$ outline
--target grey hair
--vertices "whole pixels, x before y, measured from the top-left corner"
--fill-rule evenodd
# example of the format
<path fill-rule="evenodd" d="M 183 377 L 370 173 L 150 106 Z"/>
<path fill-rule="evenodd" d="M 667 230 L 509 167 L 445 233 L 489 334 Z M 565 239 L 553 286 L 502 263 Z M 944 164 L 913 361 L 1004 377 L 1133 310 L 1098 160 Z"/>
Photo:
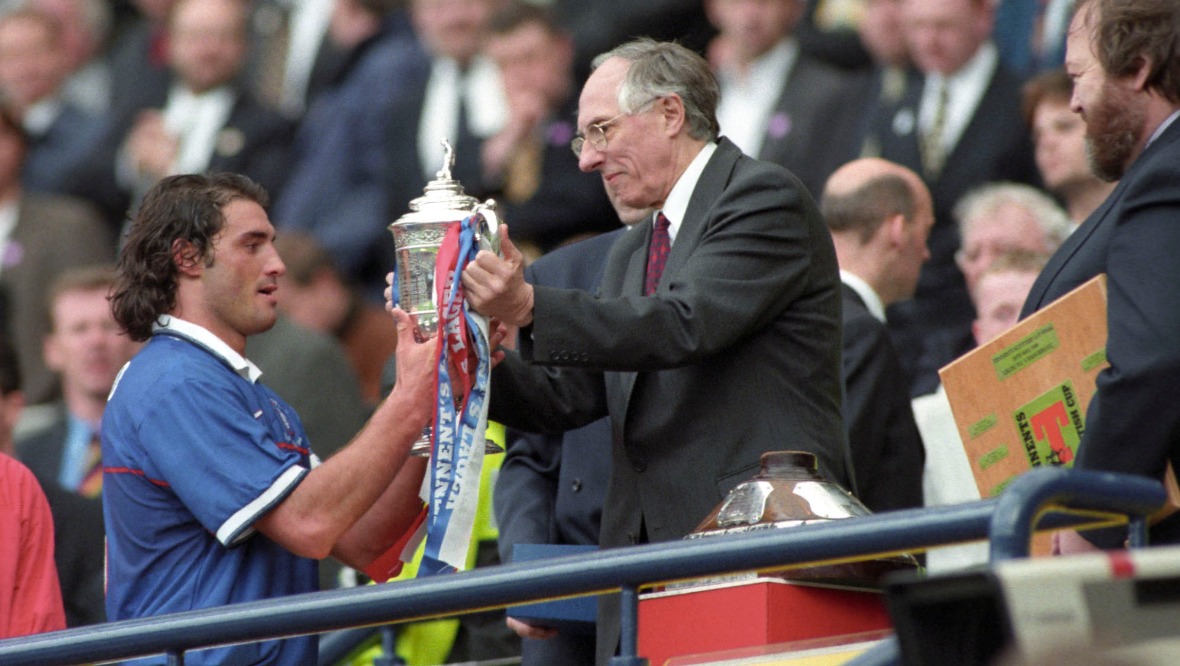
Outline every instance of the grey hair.
<path fill-rule="evenodd" d="M 628 61 L 631 65 L 618 91 L 619 108 L 626 113 L 634 113 L 649 102 L 662 97 L 674 94 L 681 99 L 685 108 L 687 131 L 695 140 L 714 141 L 719 134 L 719 125 L 715 114 L 720 94 L 718 82 L 707 62 L 698 54 L 676 43 L 658 41 L 648 38 L 640 38 L 621 45 L 596 57 L 592 62 L 592 71 L 611 58 L 618 58 Z"/>
<path fill-rule="evenodd" d="M 960 238 L 965 238 L 970 227 L 981 219 L 991 215 L 1002 206 L 1011 204 L 1027 210 L 1036 220 L 1043 233 L 1045 244 L 1050 252 L 1056 250 L 1070 233 L 1071 224 L 1067 213 L 1048 195 L 1032 186 L 1010 182 L 998 182 L 984 185 L 971 191 L 955 205 L 954 214 L 959 226 Z"/>

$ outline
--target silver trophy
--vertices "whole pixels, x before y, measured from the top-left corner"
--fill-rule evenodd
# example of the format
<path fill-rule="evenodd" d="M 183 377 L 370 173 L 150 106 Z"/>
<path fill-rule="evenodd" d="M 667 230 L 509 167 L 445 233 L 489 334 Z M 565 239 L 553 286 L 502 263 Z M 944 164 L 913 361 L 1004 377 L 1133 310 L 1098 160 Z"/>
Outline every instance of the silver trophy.
<path fill-rule="evenodd" d="M 408 313 L 415 325 L 415 335 L 419 342 L 433 337 L 438 331 L 439 318 L 435 287 L 436 262 L 440 247 L 448 231 L 457 226 L 467 217 L 476 216 L 476 240 L 480 249 L 499 253 L 499 223 L 493 199 L 482 203 L 465 193 L 463 186 L 451 177 L 455 151 L 445 139 L 441 142 L 444 150 L 444 164 L 434 180 L 426 185 L 424 195 L 409 202 L 410 211 L 389 225 L 395 244 L 398 299 L 399 307 Z M 430 456 L 431 427 L 429 425 L 410 450 L 413 455 Z M 489 453 L 503 451 L 501 447 L 488 439 L 485 451 Z"/>

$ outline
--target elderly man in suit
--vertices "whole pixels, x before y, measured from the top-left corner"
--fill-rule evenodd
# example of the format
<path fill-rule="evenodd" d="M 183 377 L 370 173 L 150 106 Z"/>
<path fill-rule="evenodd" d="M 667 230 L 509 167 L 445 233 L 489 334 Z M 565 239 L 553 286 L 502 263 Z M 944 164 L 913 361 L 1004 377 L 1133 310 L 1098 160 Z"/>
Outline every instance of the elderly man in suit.
<path fill-rule="evenodd" d="M 574 150 L 584 171 L 598 171 L 619 202 L 633 208 L 651 208 L 657 213 L 625 233 L 611 249 L 598 298 L 581 291 L 529 285 L 523 279 L 522 257 L 505 234 L 505 258 L 483 251 L 464 271 L 463 282 L 475 310 L 523 329 L 521 354 L 510 354 L 494 370 L 491 418 L 535 432 L 564 430 L 610 415 L 613 465 L 599 540 L 603 548 L 679 539 L 693 530 L 734 486 L 755 473 L 762 453 L 787 446 L 814 452 L 822 472 L 835 482 L 851 483 L 841 416 L 839 280 L 835 252 L 817 208 L 799 180 L 779 166 L 751 159 L 718 133 L 715 111 L 719 90 L 705 60 L 675 44 L 638 39 L 600 56 L 581 93 Z M 617 606 L 604 602 L 599 620 L 598 660 L 604 664 L 619 639 Z"/>
<path fill-rule="evenodd" d="M 722 132 L 748 154 L 786 167 L 802 180 L 810 193 L 817 198 L 826 180 L 836 168 L 856 155 L 862 101 L 856 98 L 860 84 L 854 76 L 802 50 L 793 34 L 808 7 L 804 0 L 705 0 L 706 11 L 720 33 L 710 51 L 721 87 L 721 98 L 717 112 Z"/>
<path fill-rule="evenodd" d="M 895 105 L 882 107 L 873 122 L 869 139 L 879 147 L 879 156 L 908 167 L 923 176 L 932 193 L 936 220 L 929 242 L 931 257 L 923 269 L 914 299 L 894 306 L 890 313 L 890 330 L 913 381 L 911 396 L 929 392 L 938 384 L 937 369 L 954 358 L 942 355 L 945 335 L 958 336 L 970 326 L 973 313 L 967 291 L 953 258 L 960 244 L 951 213 L 956 202 L 968 191 L 985 182 L 1000 180 L 1035 184 L 1039 183 L 1030 136 L 1021 111 L 1021 80 L 1001 63 L 995 46 L 990 40 L 995 4 L 992 0 L 903 0 L 902 21 L 911 58 L 920 72 Z"/>
<path fill-rule="evenodd" d="M 845 383 L 844 415 L 859 497 L 873 511 L 921 507 L 924 451 L 908 398 L 908 382 L 885 326 L 886 306 L 912 297 L 921 266 L 929 254 L 925 243 L 934 220 L 929 192 L 915 172 L 876 157 L 853 161 L 837 170 L 826 184 L 820 208 L 833 237 L 843 285 L 843 375 Z"/>
<path fill-rule="evenodd" d="M 1180 99 L 1180 6 L 1172 0 L 1080 0 L 1068 33 L 1066 67 L 1075 85 L 1070 107 L 1084 119 L 1092 167 L 1101 178 L 1120 181 L 1113 192 L 1057 250 L 1033 286 L 1021 314 L 1028 315 L 1096 275 L 1106 273 L 1108 284 L 1106 355 L 1111 366 L 1097 376 L 1097 390 L 1090 403 L 1075 465 L 1079 468 L 1134 473 L 1160 480 L 1168 463 L 1180 470 L 1180 413 L 1170 402 L 1180 365 L 1180 293 L 1172 287 L 1180 281 L 1180 225 Z M 1151 527 L 1153 543 L 1180 543 L 1180 514 L 1174 514 Z M 1102 533 L 1089 537 L 1102 546 L 1117 546 L 1123 538 Z"/>

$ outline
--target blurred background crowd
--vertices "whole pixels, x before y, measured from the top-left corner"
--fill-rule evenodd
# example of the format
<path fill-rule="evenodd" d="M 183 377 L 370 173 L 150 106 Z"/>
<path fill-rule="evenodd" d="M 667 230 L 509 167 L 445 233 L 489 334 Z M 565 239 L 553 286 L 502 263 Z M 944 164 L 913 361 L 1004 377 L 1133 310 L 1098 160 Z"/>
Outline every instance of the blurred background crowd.
<path fill-rule="evenodd" d="M 287 273 L 283 279 L 280 323 L 252 340 L 247 354 L 302 416 L 320 457 L 330 455 L 356 432 L 381 394 L 380 370 L 393 351 L 394 331 L 379 299 L 394 257 L 388 229 L 443 166 L 443 137 L 456 149 L 453 174 L 473 196 L 498 200 L 513 239 L 533 259 L 565 244 L 621 226 L 597 174 L 581 173 L 572 152 L 578 95 L 593 56 L 637 35 L 676 40 L 705 55 L 721 81 L 720 130 L 746 153 L 790 168 L 818 200 L 829 175 L 858 156 L 882 157 L 919 173 L 932 195 L 934 221 L 914 295 L 888 304 L 887 324 L 914 398 L 938 391 L 937 370 L 982 340 L 973 323 L 986 315 L 999 330 L 1015 321 L 1022 297 L 1002 311 L 976 286 L 996 258 L 1017 250 L 1044 259 L 1113 187 L 1092 175 L 1085 159 L 1082 121 L 1068 109 L 1072 82 L 1060 71 L 1071 0 L 424 0 L 0 0 L 0 323 L 14 350 L 22 380 L 5 398 L 6 453 L 15 453 L 38 475 L 54 509 L 59 567 L 70 625 L 101 621 L 101 506 L 92 477 L 94 435 L 115 374 L 135 349 L 115 328 L 104 299 L 123 226 L 144 192 L 159 178 L 175 173 L 225 170 L 243 173 L 266 187 Z M 336 585 L 336 572 L 325 570 L 324 585 Z"/>

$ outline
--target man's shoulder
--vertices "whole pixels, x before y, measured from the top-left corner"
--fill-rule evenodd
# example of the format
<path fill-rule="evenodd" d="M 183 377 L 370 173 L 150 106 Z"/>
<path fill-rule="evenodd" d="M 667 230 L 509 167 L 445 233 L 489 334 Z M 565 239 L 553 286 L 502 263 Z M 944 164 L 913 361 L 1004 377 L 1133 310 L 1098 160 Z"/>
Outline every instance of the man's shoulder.
<path fill-rule="evenodd" d="M 793 207 L 799 205 L 804 199 L 811 203 L 810 208 L 815 208 L 814 201 L 806 187 L 798 177 L 782 165 L 743 154 L 729 139 L 722 138 L 716 151 L 697 186 L 719 183 L 723 184 L 719 195 L 725 197 L 731 196 L 744 197 L 755 194 L 777 198 L 783 206 Z"/>
<path fill-rule="evenodd" d="M 83 225 L 101 225 L 101 219 L 92 205 L 85 200 L 64 194 L 31 192 L 23 195 L 21 199 L 21 217 L 42 223 L 49 224 L 78 226 Z"/>
<path fill-rule="evenodd" d="M 533 284 L 591 289 L 597 273 L 601 270 L 611 249 L 619 238 L 629 232 L 625 227 L 614 231 L 598 235 L 555 249 L 539 258 L 526 268 L 526 278 Z"/>
<path fill-rule="evenodd" d="M 195 380 L 222 381 L 229 376 L 227 367 L 210 352 L 192 342 L 170 335 L 154 335 L 120 372 L 111 394 L 112 403 L 118 398 L 123 398 L 132 393 L 138 396 L 149 396 L 159 399 Z"/>

